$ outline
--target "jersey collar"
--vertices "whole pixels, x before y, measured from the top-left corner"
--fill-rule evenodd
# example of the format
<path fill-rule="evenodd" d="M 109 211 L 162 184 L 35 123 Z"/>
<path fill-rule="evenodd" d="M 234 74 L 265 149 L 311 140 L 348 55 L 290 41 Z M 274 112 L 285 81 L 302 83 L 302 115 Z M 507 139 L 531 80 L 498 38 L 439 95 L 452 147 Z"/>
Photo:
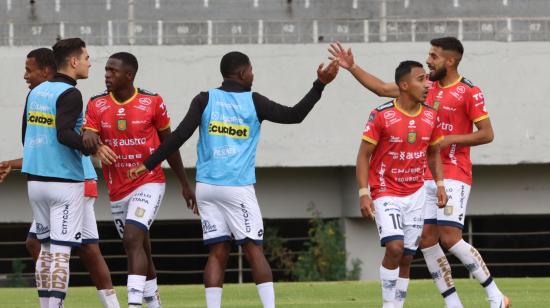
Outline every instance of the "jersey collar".
<path fill-rule="evenodd" d="M 449 88 L 453 86 L 454 86 L 460 82 L 463 78 L 460 74 L 459 77 L 457 80 L 446 86 L 442 86 L 440 82 L 439 81 L 437 82 L 439 87 L 439 88 L 444 89 Z"/>
<path fill-rule="evenodd" d="M 130 102 L 135 99 L 136 95 L 137 97 L 138 92 L 137 88 L 134 88 L 134 94 L 128 99 L 122 102 L 118 101 L 110 91 L 109 94 L 111 98 L 116 104 L 120 105 L 124 105 Z"/>
<path fill-rule="evenodd" d="M 397 99 L 394 99 L 394 105 L 396 109 L 405 115 L 411 117 L 417 117 L 421 112 L 423 108 L 422 104 L 415 114 L 411 114 L 400 108 L 397 102 Z"/>

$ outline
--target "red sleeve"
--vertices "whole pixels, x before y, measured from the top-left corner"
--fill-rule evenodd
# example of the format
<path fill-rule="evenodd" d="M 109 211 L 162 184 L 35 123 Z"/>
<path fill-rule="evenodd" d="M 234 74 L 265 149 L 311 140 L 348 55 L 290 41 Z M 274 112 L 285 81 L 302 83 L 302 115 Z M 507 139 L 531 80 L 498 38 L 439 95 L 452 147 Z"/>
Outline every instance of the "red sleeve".
<path fill-rule="evenodd" d="M 100 132 L 101 128 L 100 121 L 97 114 L 97 110 L 95 107 L 95 105 L 92 100 L 90 100 L 87 105 L 86 109 L 86 113 L 83 126 L 85 129 L 89 129 L 96 132 Z"/>
<path fill-rule="evenodd" d="M 171 126 L 170 125 L 170 118 L 167 111 L 166 107 L 161 96 L 157 96 L 155 102 L 156 100 L 154 107 L 155 109 L 153 123 L 155 127 L 158 131 L 161 131 L 166 129 Z"/>
<path fill-rule="evenodd" d="M 486 108 L 482 91 L 478 87 L 474 87 L 470 89 L 468 97 L 466 99 L 467 104 L 466 105 L 467 111 L 466 111 L 470 119 L 475 123 L 485 119 L 489 117 Z"/>
<path fill-rule="evenodd" d="M 442 141 L 444 137 L 443 133 L 441 129 L 441 124 L 437 115 L 437 112 L 434 111 L 434 116 L 436 119 L 436 124 L 433 130 L 432 129 L 432 134 L 430 140 L 430 145 L 434 145 Z"/>
<path fill-rule="evenodd" d="M 381 125 L 379 124 L 380 120 L 380 113 L 375 110 L 373 110 L 370 115 L 367 123 L 363 132 L 362 140 L 363 138 L 363 140 L 372 144 L 377 145 L 380 139 L 381 129 Z"/>

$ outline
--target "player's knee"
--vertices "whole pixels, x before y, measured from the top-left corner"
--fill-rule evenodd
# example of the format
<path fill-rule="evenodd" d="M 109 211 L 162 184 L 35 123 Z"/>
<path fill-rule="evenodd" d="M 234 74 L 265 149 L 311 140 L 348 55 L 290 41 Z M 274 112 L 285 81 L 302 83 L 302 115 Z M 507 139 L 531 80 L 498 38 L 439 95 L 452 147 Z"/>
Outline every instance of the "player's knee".
<path fill-rule="evenodd" d="M 41 247 L 39 240 L 33 238 L 27 237 L 27 238 L 25 242 L 25 246 L 29 254 L 32 256 L 33 260 L 36 260 L 38 257 L 40 253 Z"/>
<path fill-rule="evenodd" d="M 220 262 L 226 262 L 229 256 L 230 251 L 230 247 L 225 243 L 219 243 L 211 245 L 210 246 L 209 253 L 209 257 L 213 258 L 219 261 Z"/>
<path fill-rule="evenodd" d="M 446 232 L 441 234 L 440 241 L 442 246 L 446 249 L 448 249 L 452 247 L 462 239 L 462 234 L 459 232 Z"/>
<path fill-rule="evenodd" d="M 143 238 L 141 235 L 131 232 L 125 232 L 122 241 L 123 241 L 123 245 L 126 251 L 133 251 L 137 249 L 143 249 Z"/>
<path fill-rule="evenodd" d="M 395 261 L 399 262 L 403 255 L 404 246 L 402 241 L 391 241 L 387 243 L 386 244 L 386 253 L 385 253 L 387 257 Z"/>
<path fill-rule="evenodd" d="M 438 237 L 434 234 L 427 233 L 423 233 L 421 237 L 420 244 L 420 248 L 426 248 L 431 247 L 437 244 L 438 242 Z"/>

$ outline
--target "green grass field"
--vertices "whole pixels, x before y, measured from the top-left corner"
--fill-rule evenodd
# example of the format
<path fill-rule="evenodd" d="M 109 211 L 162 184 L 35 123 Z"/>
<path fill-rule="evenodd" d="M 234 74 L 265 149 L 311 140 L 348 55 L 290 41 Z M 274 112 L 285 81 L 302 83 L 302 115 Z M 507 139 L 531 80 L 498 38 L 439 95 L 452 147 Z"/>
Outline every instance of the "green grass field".
<path fill-rule="evenodd" d="M 275 287 L 276 293 L 277 307 L 377 307 L 381 306 L 381 291 L 377 282 L 327 282 L 325 283 L 277 283 Z M 497 279 L 500 289 L 511 298 L 514 308 L 541 308 L 550 307 L 550 278 L 519 278 L 515 279 Z M 160 290 L 164 308 L 179 307 L 205 307 L 204 300 L 204 292 L 202 286 L 196 285 L 179 285 L 175 286 L 161 286 Z M 405 307 L 432 308 L 443 307 L 443 300 L 430 280 L 413 280 L 410 285 L 407 300 Z M 224 286 L 223 303 L 223 308 L 254 307 L 261 307 L 255 286 L 251 284 L 238 285 L 234 284 L 228 284 Z M 0 307 L 20 308 L 37 307 L 36 290 L 29 288 L 2 288 L 0 292 Z M 465 308 L 488 307 L 484 290 L 473 280 L 461 279 L 456 281 L 456 286 Z M 65 307 L 72 308 L 82 308 L 101 307 L 95 289 L 87 287 L 70 288 Z M 126 292 L 125 287 L 116 287 L 121 304 L 126 302 Z"/>

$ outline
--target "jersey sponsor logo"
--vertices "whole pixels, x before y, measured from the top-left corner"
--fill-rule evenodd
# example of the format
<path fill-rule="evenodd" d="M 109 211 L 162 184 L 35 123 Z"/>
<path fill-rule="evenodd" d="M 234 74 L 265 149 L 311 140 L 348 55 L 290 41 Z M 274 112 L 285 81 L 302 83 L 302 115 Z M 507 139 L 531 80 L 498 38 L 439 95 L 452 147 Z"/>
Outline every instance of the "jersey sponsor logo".
<path fill-rule="evenodd" d="M 391 110 L 387 111 L 386 111 L 383 116 L 384 116 L 384 119 L 389 120 L 395 117 L 395 111 Z"/>
<path fill-rule="evenodd" d="M 379 180 L 380 186 L 379 191 L 382 192 L 386 191 L 387 188 L 385 178 L 386 165 L 382 162 L 381 161 L 380 167 L 378 171 Z"/>
<path fill-rule="evenodd" d="M 244 120 L 241 118 L 237 116 L 228 116 L 221 114 L 221 115 L 217 112 L 212 112 L 211 117 L 212 120 L 214 121 L 218 121 L 230 123 L 236 123 L 240 124 L 244 123 Z"/>
<path fill-rule="evenodd" d="M 134 146 L 141 145 L 145 145 L 146 143 L 146 138 L 135 138 L 123 139 L 119 139 L 113 138 L 115 139 L 106 139 L 105 142 L 106 143 L 111 146 L 115 147 Z"/>
<path fill-rule="evenodd" d="M 452 132 L 454 127 L 453 125 L 449 123 L 442 122 L 441 121 L 440 126 L 443 131 L 447 131 Z"/>
<path fill-rule="evenodd" d="M 134 124 L 143 125 L 141 124 L 146 124 L 149 122 L 146 120 L 132 120 L 131 123 Z"/>
<path fill-rule="evenodd" d="M 133 108 L 143 111 L 146 111 L 148 108 L 146 106 L 138 105 L 134 105 Z"/>
<path fill-rule="evenodd" d="M 218 147 L 213 149 L 213 156 L 217 158 L 228 157 L 234 156 L 238 154 L 238 152 L 237 148 L 229 146 L 225 146 Z"/>
<path fill-rule="evenodd" d="M 150 98 L 142 97 L 143 98 L 139 98 L 138 102 L 143 105 L 148 106 L 152 103 L 152 102 Z"/>
<path fill-rule="evenodd" d="M 121 108 L 123 107 L 119 108 L 117 112 L 117 116 L 124 116 L 125 114 L 125 108 Z"/>
<path fill-rule="evenodd" d="M 414 132 L 408 132 L 407 139 L 408 143 L 413 144 L 416 142 L 416 138 L 417 136 L 416 132 L 412 131 Z"/>
<path fill-rule="evenodd" d="M 62 214 L 62 221 L 61 228 L 62 226 L 61 234 L 65 235 L 68 231 L 68 221 L 70 212 L 69 211 L 69 204 L 66 204 L 63 209 Z"/>
<path fill-rule="evenodd" d="M 457 85 L 456 91 L 461 94 L 464 94 L 466 91 L 465 87 L 461 85 L 459 85 L 458 87 Z"/>
<path fill-rule="evenodd" d="M 234 124 L 215 121 L 210 121 L 208 128 L 208 133 L 213 135 L 226 136 L 231 138 L 244 139 L 248 139 L 250 130 L 249 126 L 245 125 L 238 125 Z"/>
<path fill-rule="evenodd" d="M 25 146 L 30 147 L 36 147 L 47 144 L 49 143 L 47 135 L 39 135 L 32 138 L 25 142 Z"/>
<path fill-rule="evenodd" d="M 407 160 L 420 159 L 425 157 L 426 153 L 423 151 L 401 151 L 397 152 L 393 151 L 388 152 L 388 154 L 395 160 L 403 160 L 401 161 Z"/>
<path fill-rule="evenodd" d="M 442 109 L 445 110 L 452 112 L 455 112 L 456 110 L 456 108 L 447 106 L 443 106 Z"/>
<path fill-rule="evenodd" d="M 105 99 L 100 99 L 96 101 L 95 105 L 97 108 L 101 108 L 107 105 L 107 100 Z"/>
<path fill-rule="evenodd" d="M 55 127 L 55 115 L 47 113 L 32 111 L 28 113 L 28 118 L 27 122 L 32 125 L 36 125 L 41 126 L 48 127 L 52 128 Z"/>
<path fill-rule="evenodd" d="M 33 102 L 30 103 L 30 107 L 29 109 L 37 112 L 50 113 L 51 113 L 51 109 L 50 106 L 41 104 L 33 101 Z"/>
<path fill-rule="evenodd" d="M 427 110 L 425 111 L 424 112 L 424 116 L 429 119 L 432 120 L 433 120 L 433 116 L 434 117 L 432 113 L 433 112 L 431 112 Z"/>
<path fill-rule="evenodd" d="M 127 124 L 126 119 L 118 119 L 117 122 L 117 129 L 121 131 L 125 131 L 127 128 Z"/>
<path fill-rule="evenodd" d="M 436 99 L 442 99 L 443 97 L 444 91 L 442 90 L 440 90 L 436 96 Z"/>
<path fill-rule="evenodd" d="M 117 160 L 129 160 L 140 159 L 142 158 L 142 154 L 138 153 L 134 154 L 123 154 L 117 155 Z"/>
<path fill-rule="evenodd" d="M 111 124 L 110 123 L 105 121 L 101 121 L 101 127 L 104 128 L 108 128 L 108 129 L 112 128 Z"/>
<path fill-rule="evenodd" d="M 483 93 L 481 92 L 477 93 L 472 95 L 475 100 L 478 101 L 482 101 L 484 98 Z"/>
<path fill-rule="evenodd" d="M 462 100 L 463 96 L 458 93 L 454 91 L 451 91 L 450 94 L 458 100 L 460 100 L 458 101 Z"/>
<path fill-rule="evenodd" d="M 381 111 L 385 109 L 389 108 L 393 106 L 393 101 L 389 101 L 391 102 L 388 102 L 376 108 L 377 110 Z"/>
<path fill-rule="evenodd" d="M 102 113 L 111 108 L 111 106 L 109 105 L 107 105 L 102 107 L 97 111 L 100 113 Z"/>
<path fill-rule="evenodd" d="M 385 127 L 387 128 L 401 121 L 402 119 L 399 117 L 395 117 L 385 121 Z"/>
<path fill-rule="evenodd" d="M 397 136 L 390 136 L 389 141 L 391 143 L 402 143 L 403 141 L 401 137 Z"/>
<path fill-rule="evenodd" d="M 231 103 L 220 101 L 216 101 L 214 104 L 223 108 L 232 109 L 240 110 L 241 108 L 241 106 L 239 104 Z"/>
<path fill-rule="evenodd" d="M 423 172 L 423 168 L 419 167 L 414 167 L 416 168 L 392 168 L 391 171 L 392 174 L 408 174 L 419 173 Z"/>
<path fill-rule="evenodd" d="M 246 233 L 250 233 L 251 231 L 251 223 L 248 211 L 244 203 L 241 203 L 241 208 L 244 226 L 245 227 L 245 231 Z"/>

